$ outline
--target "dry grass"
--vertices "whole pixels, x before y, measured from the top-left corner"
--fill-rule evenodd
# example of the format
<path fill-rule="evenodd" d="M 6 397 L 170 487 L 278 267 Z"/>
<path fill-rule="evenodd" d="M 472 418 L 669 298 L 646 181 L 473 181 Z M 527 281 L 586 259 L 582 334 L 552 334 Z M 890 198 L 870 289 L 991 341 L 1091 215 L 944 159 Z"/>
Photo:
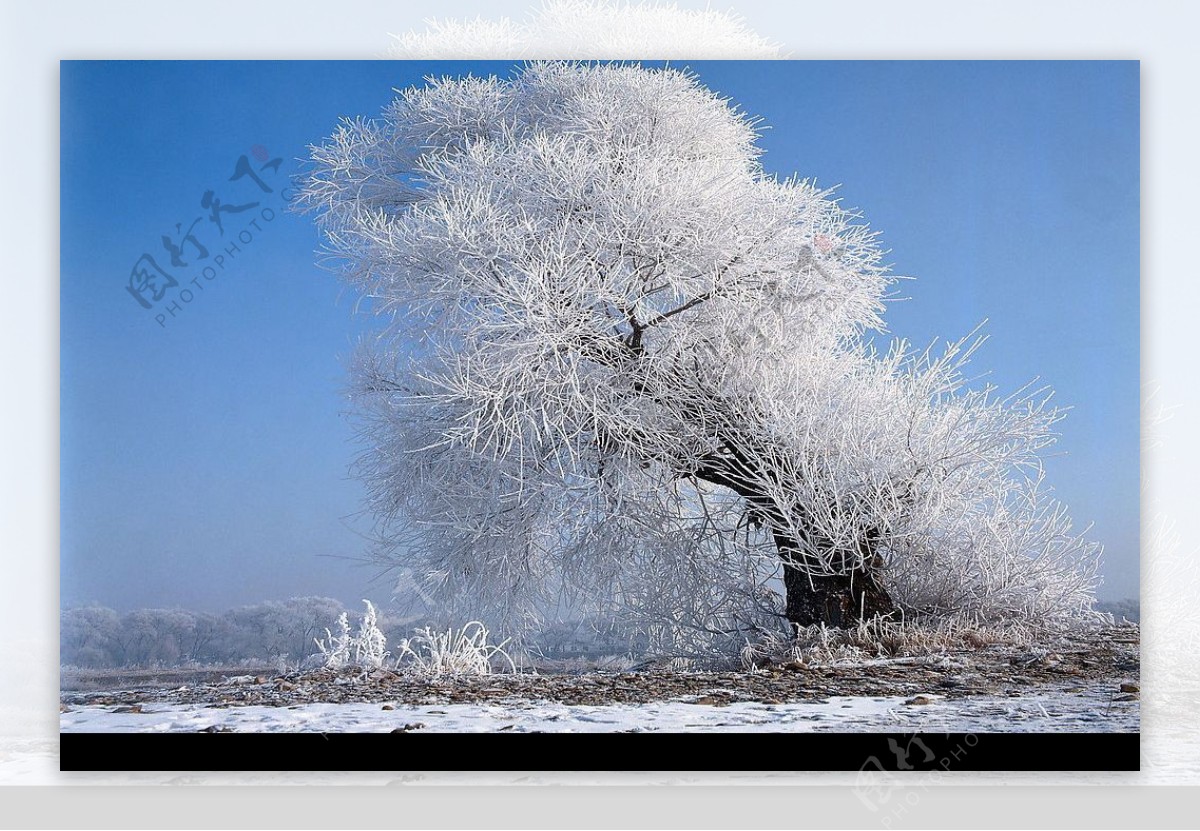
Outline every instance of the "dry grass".
<path fill-rule="evenodd" d="M 793 640 L 769 633 L 742 648 L 740 659 L 743 668 L 751 670 L 777 664 L 791 663 L 803 666 L 836 666 L 880 659 L 943 656 L 973 652 L 995 646 L 1029 650 L 1053 640 L 1061 634 L 1022 622 L 998 624 L 955 619 L 932 621 L 914 620 L 898 621 L 877 617 L 849 629 L 832 628 L 821 625 L 801 629 Z"/>
<path fill-rule="evenodd" d="M 505 663 L 511 673 L 517 671 L 513 660 L 504 650 L 507 640 L 495 645 L 488 643 L 489 633 L 485 626 L 475 620 L 458 629 L 450 628 L 443 632 L 427 627 L 416 630 L 413 638 L 399 641 L 397 670 L 421 677 L 435 678 L 445 676 L 487 676 L 493 673 L 493 662 Z"/>

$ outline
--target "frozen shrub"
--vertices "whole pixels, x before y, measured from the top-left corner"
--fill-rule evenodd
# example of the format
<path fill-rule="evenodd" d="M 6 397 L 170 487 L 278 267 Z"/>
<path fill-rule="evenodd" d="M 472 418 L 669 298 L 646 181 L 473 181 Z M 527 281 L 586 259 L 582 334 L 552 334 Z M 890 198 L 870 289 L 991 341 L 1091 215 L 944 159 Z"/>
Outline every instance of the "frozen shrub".
<path fill-rule="evenodd" d="M 336 621 L 340 632 L 336 637 L 326 628 L 327 640 L 313 639 L 324 659 L 324 667 L 330 669 L 340 669 L 350 664 L 352 646 L 354 639 L 351 633 L 347 612 L 342 612 Z"/>
<path fill-rule="evenodd" d="M 364 600 L 366 611 L 360 625 L 358 633 L 354 641 L 354 661 L 359 666 L 374 669 L 380 668 L 390 653 L 386 649 L 386 637 L 378 626 L 376 609 L 368 600 Z"/>
<path fill-rule="evenodd" d="M 366 609 L 356 634 L 352 634 L 347 613 L 341 612 L 337 621 L 339 632 L 336 636 L 326 629 L 327 636 L 326 640 L 314 639 L 324 661 L 324 668 L 337 670 L 349 666 L 355 666 L 367 669 L 379 669 L 389 655 L 386 637 L 378 625 L 377 611 L 370 601 L 364 600 Z"/>
<path fill-rule="evenodd" d="M 398 667 L 410 673 L 432 677 L 447 675 L 458 676 L 483 676 L 493 673 L 493 662 L 497 660 L 508 665 L 509 670 L 515 672 L 515 665 L 503 648 L 507 644 L 507 640 L 495 645 L 488 644 L 489 632 L 481 622 L 473 621 L 456 630 L 452 627 L 443 632 L 427 627 L 417 630 L 412 638 L 401 640 L 398 645 Z"/>

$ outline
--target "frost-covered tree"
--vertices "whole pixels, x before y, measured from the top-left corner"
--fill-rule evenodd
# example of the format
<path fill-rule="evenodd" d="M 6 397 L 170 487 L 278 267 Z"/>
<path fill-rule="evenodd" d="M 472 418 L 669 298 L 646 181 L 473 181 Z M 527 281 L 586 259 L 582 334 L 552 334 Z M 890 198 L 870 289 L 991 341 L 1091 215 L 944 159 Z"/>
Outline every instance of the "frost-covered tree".
<path fill-rule="evenodd" d="M 1043 389 L 1006 397 L 966 385 L 961 369 L 979 341 L 952 344 L 940 353 L 870 349 L 891 281 L 873 234 L 825 191 L 804 180 L 768 177 L 759 165 L 754 122 L 685 73 L 627 65 L 529 64 L 510 79 L 446 78 L 404 91 L 379 119 L 346 121 L 313 155 L 301 202 L 316 213 L 348 283 L 384 324 L 355 361 L 353 386 L 365 449 L 357 465 L 380 523 L 380 558 L 417 573 L 428 595 L 512 622 L 579 595 L 665 630 L 665 642 L 685 631 L 719 637 L 784 618 L 793 625 L 841 624 L 897 611 L 1047 618 L 1089 609 L 1098 548 L 1072 533 L 1068 516 L 1045 492 L 1039 458 L 1060 415 Z"/>

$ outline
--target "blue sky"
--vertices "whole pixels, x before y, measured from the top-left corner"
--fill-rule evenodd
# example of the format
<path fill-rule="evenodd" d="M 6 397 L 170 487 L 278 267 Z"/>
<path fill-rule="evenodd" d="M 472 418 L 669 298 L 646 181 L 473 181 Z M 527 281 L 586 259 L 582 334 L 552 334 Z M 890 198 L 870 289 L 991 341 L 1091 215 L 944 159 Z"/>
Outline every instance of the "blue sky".
<path fill-rule="evenodd" d="M 284 212 L 282 186 L 310 144 L 328 134 L 341 116 L 374 115 L 401 89 L 428 75 L 510 73 L 508 62 L 262 62 L 63 62 L 61 76 L 62 602 L 95 601 L 120 608 L 177 605 L 213 609 L 299 594 L 387 600 L 387 584 L 368 585 L 372 570 L 352 563 L 366 548 L 359 487 L 347 473 L 356 448 L 345 416 L 343 359 L 369 321 L 354 318 L 351 298 L 314 261 L 319 239 L 308 218 Z M 1047 473 L 1058 494 L 1107 549 L 1104 597 L 1136 596 L 1138 567 L 1139 273 L 1139 67 L 1133 62 L 689 62 L 703 82 L 764 120 L 765 167 L 831 185 L 880 232 L 896 274 L 911 275 L 886 315 L 890 333 L 919 343 L 964 335 L 987 317 L 990 340 L 974 362 L 990 381 L 1010 390 L 1038 375 L 1057 389 L 1059 404 L 1073 406 Z M 126 289 L 132 267 L 145 252 L 180 282 L 147 311 Z M 200 218 L 192 232 L 209 256 L 184 243 L 178 268 L 160 240 Z M 200 203 L 209 190 L 227 207 L 259 203 L 238 213 L 222 213 L 223 236 Z M 272 193 L 263 192 L 247 177 L 229 181 L 243 155 Z M 220 254 L 225 264 L 210 281 L 201 272 Z M 281 157 L 279 171 L 261 166 Z"/>

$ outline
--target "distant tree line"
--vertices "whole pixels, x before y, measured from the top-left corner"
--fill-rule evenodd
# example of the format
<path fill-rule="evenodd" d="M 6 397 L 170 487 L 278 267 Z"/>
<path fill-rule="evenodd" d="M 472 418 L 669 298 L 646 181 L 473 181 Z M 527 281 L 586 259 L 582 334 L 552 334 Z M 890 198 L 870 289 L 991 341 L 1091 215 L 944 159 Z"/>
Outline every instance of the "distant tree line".
<path fill-rule="evenodd" d="M 1140 601 L 1136 598 L 1113 601 L 1100 601 L 1097 605 L 1097 610 L 1111 614 L 1119 622 L 1123 619 L 1135 623 L 1140 623 Z"/>
<path fill-rule="evenodd" d="M 61 611 L 60 660 L 63 665 L 91 668 L 118 668 L 229 664 L 248 662 L 300 662 L 317 651 L 313 638 L 325 636 L 325 629 L 332 626 L 345 607 L 335 599 L 311 596 L 264 602 L 216 613 L 177 609 L 139 609 L 123 613 L 99 605 L 79 606 Z M 381 623 L 390 640 L 408 632 L 407 621 L 385 618 Z"/>
<path fill-rule="evenodd" d="M 93 669 L 142 668 L 284 663 L 295 666 L 319 652 L 313 639 L 326 637 L 326 628 L 336 631 L 338 615 L 346 611 L 355 627 L 363 609 L 347 609 L 340 601 L 326 597 L 308 596 L 279 601 L 268 601 L 215 613 L 173 608 L 144 608 L 122 613 L 100 605 L 76 606 L 62 610 L 60 618 L 60 662 L 65 666 Z M 610 623 L 577 619 L 547 623 L 536 642 L 527 644 L 531 657 L 560 658 L 592 658 L 645 651 L 646 644 Z M 424 616 L 380 612 L 378 625 L 386 636 L 389 649 L 419 626 L 462 625 L 466 621 L 447 621 Z"/>

